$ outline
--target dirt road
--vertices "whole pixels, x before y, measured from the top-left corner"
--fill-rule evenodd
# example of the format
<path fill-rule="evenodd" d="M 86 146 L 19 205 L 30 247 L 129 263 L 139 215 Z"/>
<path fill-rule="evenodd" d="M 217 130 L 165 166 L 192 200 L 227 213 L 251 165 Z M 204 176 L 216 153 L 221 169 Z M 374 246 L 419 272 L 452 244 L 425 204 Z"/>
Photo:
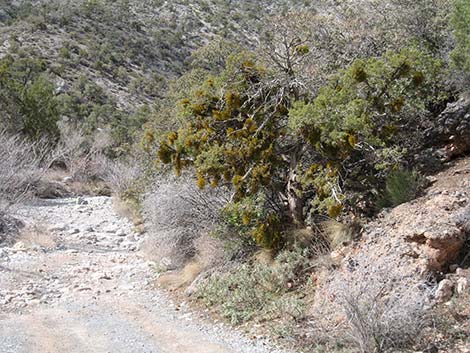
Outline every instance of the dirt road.
<path fill-rule="evenodd" d="M 250 341 L 222 324 L 208 324 L 185 306 L 176 306 L 154 286 L 157 273 L 150 263 L 140 255 L 139 248 L 144 236 L 135 233 L 130 222 L 114 213 L 111 198 L 95 197 L 80 199 L 42 200 L 19 210 L 20 217 L 26 221 L 30 230 L 24 233 L 14 246 L 0 248 L 0 353 L 252 353 L 281 352 L 268 347 L 263 341 Z"/>

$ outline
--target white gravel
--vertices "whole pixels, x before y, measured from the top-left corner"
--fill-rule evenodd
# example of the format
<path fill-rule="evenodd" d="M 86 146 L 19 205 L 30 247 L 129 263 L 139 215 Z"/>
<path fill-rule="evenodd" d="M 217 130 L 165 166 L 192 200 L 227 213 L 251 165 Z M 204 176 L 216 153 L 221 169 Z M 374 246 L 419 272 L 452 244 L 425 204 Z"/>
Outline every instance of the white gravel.
<path fill-rule="evenodd" d="M 143 238 L 126 219 L 120 217 L 114 212 L 111 199 L 106 197 L 41 200 L 32 205 L 23 207 L 19 212 L 20 217 L 30 226 L 40 230 L 24 235 L 14 246 L 0 248 L 0 353 L 105 353 L 283 353 L 261 340 L 252 341 L 222 323 L 208 324 L 203 313 L 192 313 L 185 304 L 177 306 L 163 293 L 154 287 L 157 275 L 150 264 L 143 259 L 138 250 Z"/>

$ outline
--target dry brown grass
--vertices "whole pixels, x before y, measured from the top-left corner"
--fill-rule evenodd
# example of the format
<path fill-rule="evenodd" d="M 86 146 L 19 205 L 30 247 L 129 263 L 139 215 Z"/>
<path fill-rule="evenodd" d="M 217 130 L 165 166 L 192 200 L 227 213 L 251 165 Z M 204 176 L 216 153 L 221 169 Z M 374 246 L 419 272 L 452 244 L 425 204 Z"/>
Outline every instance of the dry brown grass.
<path fill-rule="evenodd" d="M 48 231 L 46 227 L 39 225 L 36 226 L 28 227 L 21 230 L 17 240 L 20 241 L 28 247 L 37 246 L 48 249 L 52 249 L 57 246 L 57 242 L 54 236 Z"/>
<path fill-rule="evenodd" d="M 201 272 L 204 268 L 204 265 L 197 261 L 192 261 L 184 266 L 184 268 L 178 271 L 173 271 L 166 273 L 162 274 L 157 280 L 157 284 L 161 287 L 171 291 L 173 291 L 188 285 L 192 283 Z"/>
<path fill-rule="evenodd" d="M 226 254 L 224 244 L 222 240 L 214 238 L 207 234 L 203 234 L 194 241 L 196 252 L 196 258 L 199 263 L 201 263 L 204 269 L 209 269 L 222 264 L 226 261 Z"/>
<path fill-rule="evenodd" d="M 333 219 L 330 219 L 321 223 L 320 227 L 325 237 L 329 243 L 331 249 L 335 249 L 341 246 L 347 246 L 353 241 L 355 234 L 354 228 L 350 225 L 339 222 Z"/>
<path fill-rule="evenodd" d="M 113 200 L 113 205 L 114 209 L 118 215 L 129 220 L 135 227 L 139 227 L 143 224 L 143 220 L 138 206 L 136 203 L 129 201 L 121 199 L 122 198 L 115 197 Z"/>

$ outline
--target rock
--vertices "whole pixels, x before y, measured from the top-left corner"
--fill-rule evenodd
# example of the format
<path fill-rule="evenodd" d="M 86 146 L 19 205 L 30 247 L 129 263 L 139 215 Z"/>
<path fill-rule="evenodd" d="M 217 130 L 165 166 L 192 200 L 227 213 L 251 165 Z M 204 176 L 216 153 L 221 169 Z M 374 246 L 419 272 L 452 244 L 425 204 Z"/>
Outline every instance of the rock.
<path fill-rule="evenodd" d="M 447 279 L 443 279 L 439 284 L 435 294 L 436 300 L 441 303 L 448 301 L 452 296 L 453 292 L 454 284 L 451 280 Z"/>
<path fill-rule="evenodd" d="M 80 230 L 76 228 L 74 228 L 68 231 L 69 236 L 70 235 L 74 235 L 80 233 Z"/>
<path fill-rule="evenodd" d="M 456 292 L 461 295 L 465 293 L 468 287 L 468 282 L 467 278 L 463 278 L 463 277 L 457 280 L 456 288 Z"/>
<path fill-rule="evenodd" d="M 21 241 L 16 242 L 12 248 L 12 250 L 15 252 L 23 252 L 27 250 L 26 245 Z"/>
<path fill-rule="evenodd" d="M 47 199 L 53 199 L 67 197 L 71 194 L 66 185 L 60 182 L 54 181 L 47 181 L 41 180 L 38 185 L 35 191 L 35 195 L 40 198 Z"/>
<path fill-rule="evenodd" d="M 67 225 L 62 223 L 61 223 L 54 225 L 48 228 L 49 231 L 52 232 L 58 232 L 63 231 L 67 229 Z"/>
<path fill-rule="evenodd" d="M 118 229 L 116 232 L 116 235 L 120 237 L 125 237 L 127 236 L 127 232 L 126 231 L 122 229 Z"/>
<path fill-rule="evenodd" d="M 112 279 L 111 276 L 105 273 L 96 273 L 96 274 L 92 276 L 97 280 L 110 280 Z"/>
<path fill-rule="evenodd" d="M 77 200 L 77 205 L 88 205 L 89 203 L 88 201 L 81 197 L 78 197 Z"/>
<path fill-rule="evenodd" d="M 117 228 L 115 225 L 109 225 L 102 230 L 106 233 L 116 233 L 118 229 Z"/>
<path fill-rule="evenodd" d="M 73 178 L 72 176 L 68 176 L 62 179 L 63 184 L 64 183 L 67 184 L 73 182 Z"/>
<path fill-rule="evenodd" d="M 443 159 L 447 161 L 470 150 L 470 123 L 468 125 L 470 108 L 470 99 L 467 97 L 461 97 L 458 101 L 449 103 L 444 111 L 439 115 L 438 120 L 437 128 L 430 132 L 428 136 L 428 141 L 432 141 L 433 144 L 440 143 L 444 146 L 441 151 Z"/>

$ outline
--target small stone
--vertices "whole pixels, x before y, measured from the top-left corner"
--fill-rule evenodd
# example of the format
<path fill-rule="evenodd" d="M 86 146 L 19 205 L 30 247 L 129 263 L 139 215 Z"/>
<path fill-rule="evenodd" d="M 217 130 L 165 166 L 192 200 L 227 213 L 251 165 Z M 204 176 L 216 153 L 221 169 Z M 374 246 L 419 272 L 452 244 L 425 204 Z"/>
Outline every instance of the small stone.
<path fill-rule="evenodd" d="M 82 197 L 78 197 L 77 200 L 77 205 L 87 205 L 89 202 L 83 198 Z"/>
<path fill-rule="evenodd" d="M 15 252 L 25 251 L 27 250 L 25 244 L 22 242 L 21 241 L 17 242 L 13 247 L 12 250 Z"/>
<path fill-rule="evenodd" d="M 122 229 L 120 229 L 116 231 L 116 235 L 120 237 L 124 237 L 128 234 Z"/>
<path fill-rule="evenodd" d="M 447 301 L 452 297 L 454 285 L 452 281 L 448 279 L 445 279 L 440 282 L 436 291 L 436 299 L 437 301 L 442 303 Z"/>
<path fill-rule="evenodd" d="M 115 233 L 117 232 L 117 228 L 113 225 L 111 225 L 105 228 L 104 229 L 103 231 L 106 233 Z"/>
<path fill-rule="evenodd" d="M 47 229 L 51 232 L 57 232 L 64 231 L 67 227 L 67 225 L 65 224 L 57 224 L 52 226 Z"/>
<path fill-rule="evenodd" d="M 457 279 L 456 289 L 457 293 L 461 295 L 465 293 L 468 287 L 468 282 L 467 278 L 462 278 L 464 277 Z"/>
<path fill-rule="evenodd" d="M 69 176 L 64 178 L 63 177 L 62 182 L 67 184 L 68 183 L 74 182 L 73 181 L 73 177 Z"/>

